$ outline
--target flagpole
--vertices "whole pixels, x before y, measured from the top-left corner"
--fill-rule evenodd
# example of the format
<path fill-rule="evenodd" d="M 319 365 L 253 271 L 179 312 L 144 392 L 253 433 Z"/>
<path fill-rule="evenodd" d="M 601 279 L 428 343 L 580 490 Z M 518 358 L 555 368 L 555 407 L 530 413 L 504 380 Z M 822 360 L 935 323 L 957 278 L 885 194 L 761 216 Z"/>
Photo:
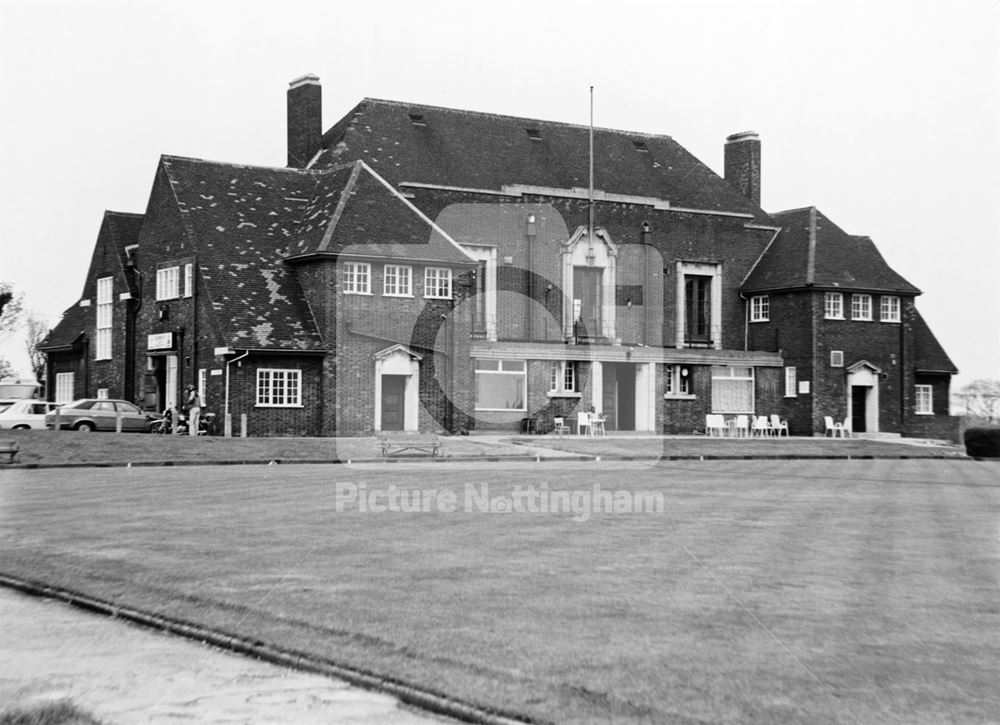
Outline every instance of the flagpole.
<path fill-rule="evenodd" d="M 589 174 L 588 197 L 588 245 L 593 249 L 594 219 L 593 203 L 594 185 L 594 140 L 593 91 L 594 87 L 590 85 L 590 115 L 589 138 Z"/>

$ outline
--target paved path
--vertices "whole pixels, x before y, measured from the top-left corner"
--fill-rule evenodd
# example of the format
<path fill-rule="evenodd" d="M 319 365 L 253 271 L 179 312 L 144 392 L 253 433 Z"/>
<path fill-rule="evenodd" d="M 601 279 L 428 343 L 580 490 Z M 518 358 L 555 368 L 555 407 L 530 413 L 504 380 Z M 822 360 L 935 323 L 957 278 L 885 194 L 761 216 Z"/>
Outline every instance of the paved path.
<path fill-rule="evenodd" d="M 395 698 L 362 690 L 331 678 L 300 673 L 82 611 L 54 601 L 38 599 L 0 588 L 0 709 L 27 706 L 66 698 L 110 725 L 192 722 L 205 723 L 340 723 L 356 725 L 426 725 L 448 721 L 401 708 Z"/>

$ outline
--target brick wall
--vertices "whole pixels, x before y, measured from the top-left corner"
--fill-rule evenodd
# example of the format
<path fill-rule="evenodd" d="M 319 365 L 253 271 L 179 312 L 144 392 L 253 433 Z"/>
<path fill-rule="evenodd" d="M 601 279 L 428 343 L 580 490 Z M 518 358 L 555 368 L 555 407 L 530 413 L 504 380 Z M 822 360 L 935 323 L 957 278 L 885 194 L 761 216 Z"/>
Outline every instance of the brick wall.
<path fill-rule="evenodd" d="M 248 357 L 230 365 L 230 403 L 229 408 L 233 422 L 233 435 L 239 435 L 241 415 L 246 414 L 248 436 L 318 436 L 322 434 L 322 425 L 324 401 L 323 394 L 322 359 L 315 355 L 300 355 L 252 353 Z M 301 370 L 301 406 L 265 407 L 257 405 L 257 389 L 258 369 Z M 211 396 L 217 395 L 217 386 L 213 384 Z M 218 410 L 222 411 L 221 400 Z"/>
<path fill-rule="evenodd" d="M 663 398 L 664 388 L 664 377 L 669 366 L 657 365 L 657 396 L 661 402 L 657 407 L 657 430 L 669 434 L 688 434 L 705 429 L 705 416 L 711 412 L 711 366 L 685 366 L 689 370 L 690 390 L 695 398 Z"/>
<path fill-rule="evenodd" d="M 183 295 L 183 265 L 195 262 L 195 248 L 189 240 L 170 188 L 169 180 L 162 167 L 157 171 L 146 212 L 136 257 L 143 276 L 141 306 L 136 317 L 136 348 L 135 365 L 137 402 L 148 409 L 163 407 L 164 400 L 156 401 L 153 380 L 147 369 L 147 355 L 169 352 L 178 356 L 177 401 L 182 401 L 182 392 L 187 384 L 197 384 L 197 367 L 206 367 L 205 348 L 210 353 L 216 341 L 207 339 L 210 332 L 204 322 L 205 312 L 197 313 L 204 293 L 200 271 L 196 269 L 194 296 L 163 301 L 156 301 L 156 277 L 159 266 L 179 266 L 180 288 Z M 174 346 L 169 350 L 148 350 L 148 338 L 150 334 L 170 332 L 173 336 Z"/>
<path fill-rule="evenodd" d="M 617 286 L 644 285 L 643 310 L 635 303 L 630 309 L 622 299 L 615 309 L 619 336 L 626 342 L 640 342 L 643 335 L 648 345 L 674 345 L 676 324 L 676 261 L 722 263 L 722 309 L 723 347 L 731 349 L 743 349 L 746 314 L 738 293 L 739 285 L 772 236 L 771 231 L 744 228 L 748 219 L 662 210 L 635 204 L 598 202 L 595 207 L 595 226 L 606 230 L 619 249 Z M 498 288 L 514 292 L 498 302 L 499 339 L 525 339 L 527 293 L 525 270 L 529 264 L 526 235 L 519 230 L 497 238 L 484 229 L 485 242 L 498 245 Z M 415 189 L 413 202 L 432 218 L 438 218 L 451 204 L 512 206 L 523 216 L 532 208 L 546 207 L 561 218 L 565 240 L 589 220 L 586 200 L 530 196 L 516 199 L 438 190 Z M 540 233 L 538 248 L 532 251 L 530 266 L 557 288 L 563 284 L 558 242 L 545 243 Z M 537 287 L 533 297 L 547 308 L 552 319 L 560 321 L 562 313 L 557 299 L 538 300 Z M 535 339 L 560 339 L 556 333 L 538 329 L 534 322 Z M 645 238 L 650 247 L 641 251 L 643 222 L 651 226 Z M 511 257 L 511 264 L 504 266 L 504 257 Z"/>
<path fill-rule="evenodd" d="M 781 352 L 785 366 L 795 367 L 797 382 L 809 382 L 810 392 L 799 394 L 796 385 L 796 396 L 784 397 L 784 368 L 776 372 L 780 376 L 776 398 L 771 402 L 771 409 L 765 412 L 775 412 L 788 420 L 790 433 L 794 435 L 811 435 L 815 429 L 813 410 L 816 373 L 813 363 L 813 309 L 814 295 L 806 292 L 769 293 L 769 322 L 748 322 L 748 345 L 750 349 Z"/>
<path fill-rule="evenodd" d="M 413 297 L 388 297 L 383 295 L 384 260 L 371 260 L 372 295 L 337 294 L 333 338 L 337 340 L 336 352 L 328 364 L 336 371 L 333 426 L 338 435 L 365 435 L 374 433 L 376 401 L 375 380 L 376 354 L 399 343 L 420 356 L 419 429 L 423 431 L 468 430 L 473 426 L 469 416 L 471 408 L 471 362 L 469 356 L 473 305 L 468 300 L 471 278 L 463 268 L 453 270 L 453 299 L 424 298 L 424 265 L 412 263 Z M 326 430 L 331 434 L 329 415 Z M 327 290 L 338 289 L 328 284 Z"/>
<path fill-rule="evenodd" d="M 950 408 L 950 375 L 944 374 L 914 373 L 911 390 L 906 391 L 906 413 L 901 431 L 904 436 L 911 437 L 941 439 L 960 442 L 960 417 L 948 415 Z M 932 385 L 932 403 L 933 415 L 919 414 L 915 413 L 916 385 Z"/>

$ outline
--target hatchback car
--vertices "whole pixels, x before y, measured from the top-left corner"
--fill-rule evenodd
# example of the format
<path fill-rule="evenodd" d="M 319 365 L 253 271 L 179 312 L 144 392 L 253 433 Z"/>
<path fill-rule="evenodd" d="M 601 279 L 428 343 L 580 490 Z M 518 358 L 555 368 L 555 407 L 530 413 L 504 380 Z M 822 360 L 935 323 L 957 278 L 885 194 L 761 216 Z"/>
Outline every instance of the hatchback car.
<path fill-rule="evenodd" d="M 15 430 L 30 429 L 46 429 L 45 415 L 59 406 L 54 403 L 29 399 L 9 400 L 0 400 L 0 429 L 11 429 Z"/>
<path fill-rule="evenodd" d="M 122 431 L 146 431 L 148 416 L 136 406 L 128 401 L 112 399 L 81 399 L 58 407 L 59 427 L 63 429 L 71 429 L 83 432 L 98 430 L 115 431 L 117 416 L 121 414 L 122 424 Z M 56 425 L 56 410 L 45 415 L 45 427 L 51 429 Z"/>

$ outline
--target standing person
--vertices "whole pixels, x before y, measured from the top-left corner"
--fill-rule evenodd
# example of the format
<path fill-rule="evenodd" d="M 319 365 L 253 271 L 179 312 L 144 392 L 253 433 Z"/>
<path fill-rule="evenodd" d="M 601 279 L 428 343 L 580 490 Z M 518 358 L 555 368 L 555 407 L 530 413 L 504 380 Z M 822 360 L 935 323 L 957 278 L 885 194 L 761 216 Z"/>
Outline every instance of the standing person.
<path fill-rule="evenodd" d="M 198 436 L 198 431 L 202 404 L 200 396 L 195 386 L 188 384 L 187 389 L 188 423 L 190 436 Z"/>

